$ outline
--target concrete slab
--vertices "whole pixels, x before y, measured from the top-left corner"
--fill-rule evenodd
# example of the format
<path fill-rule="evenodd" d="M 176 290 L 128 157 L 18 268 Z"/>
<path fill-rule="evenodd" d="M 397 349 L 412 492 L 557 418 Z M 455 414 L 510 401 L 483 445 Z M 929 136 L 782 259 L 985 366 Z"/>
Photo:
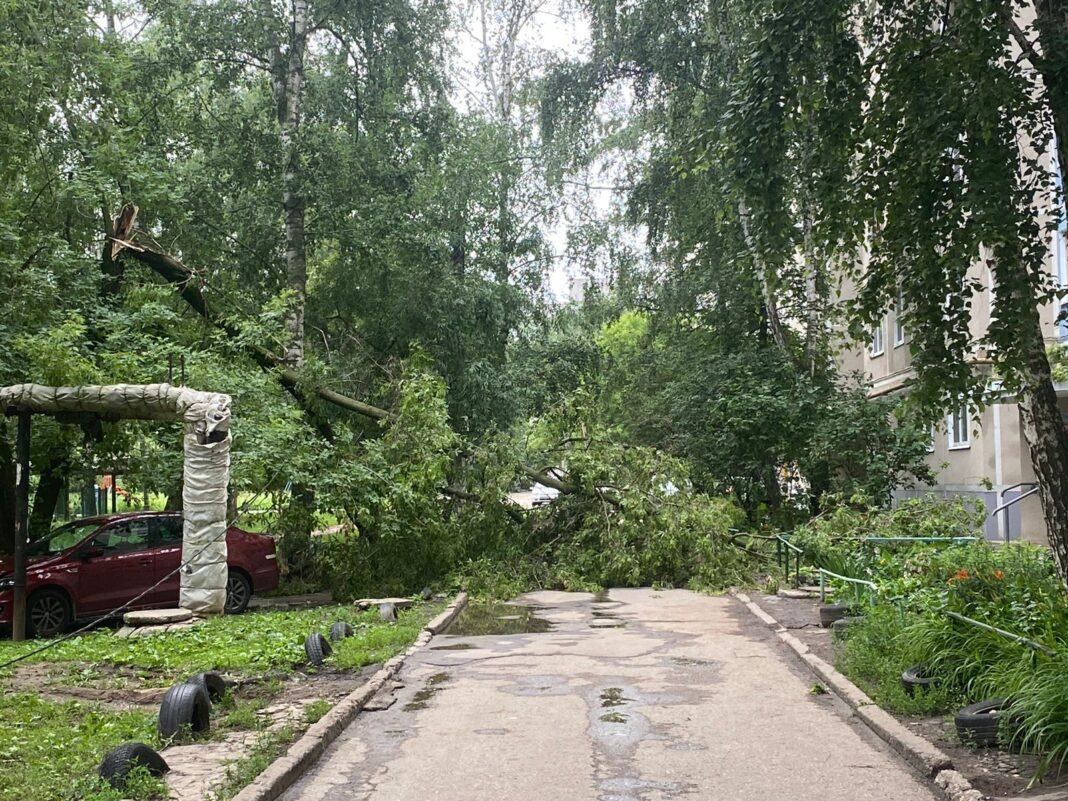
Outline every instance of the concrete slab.
<path fill-rule="evenodd" d="M 164 609 L 144 610 L 127 612 L 123 616 L 123 620 L 126 625 L 132 627 L 166 625 L 181 623 L 192 619 L 193 613 L 187 609 L 175 608 L 173 609 Z"/>
<path fill-rule="evenodd" d="M 553 624 L 550 631 L 530 634 L 435 637 L 434 646 L 415 654 L 398 677 L 404 683 L 389 708 L 358 718 L 283 798 L 287 801 L 425 801 L 660 801 L 685 797 L 707 801 L 850 801 L 873 798 L 901 801 L 933 801 L 936 792 L 851 715 L 849 708 L 829 695 L 811 695 L 812 677 L 786 657 L 774 634 L 729 598 L 713 598 L 684 591 L 612 590 L 607 599 L 586 594 L 538 593 L 520 598 Z M 607 615 L 621 625 L 603 628 L 590 626 Z"/>

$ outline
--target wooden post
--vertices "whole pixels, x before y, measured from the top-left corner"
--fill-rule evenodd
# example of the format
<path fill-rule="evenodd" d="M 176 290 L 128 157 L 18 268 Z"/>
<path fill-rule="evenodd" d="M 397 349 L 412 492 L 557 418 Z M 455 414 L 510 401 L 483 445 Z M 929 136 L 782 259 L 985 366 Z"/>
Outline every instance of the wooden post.
<path fill-rule="evenodd" d="M 15 505 L 16 509 L 14 555 L 14 576 L 12 622 L 12 641 L 23 641 L 26 636 L 26 550 L 28 535 L 30 444 L 31 412 L 22 409 L 18 416 L 18 424 L 16 444 L 16 490 Z"/>

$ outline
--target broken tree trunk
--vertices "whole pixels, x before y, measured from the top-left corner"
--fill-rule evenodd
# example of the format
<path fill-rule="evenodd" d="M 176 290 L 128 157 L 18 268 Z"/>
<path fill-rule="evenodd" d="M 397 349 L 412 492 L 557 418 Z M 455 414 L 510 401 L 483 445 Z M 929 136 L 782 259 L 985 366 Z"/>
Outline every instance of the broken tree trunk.
<path fill-rule="evenodd" d="M 236 327 L 212 311 L 197 282 L 196 274 L 174 257 L 127 241 L 119 242 L 123 253 L 147 266 L 175 287 L 187 304 L 206 320 L 236 340 L 240 334 Z M 302 375 L 296 370 L 283 366 L 283 359 L 261 345 L 247 342 L 244 347 L 254 361 L 264 370 L 275 372 L 281 383 L 301 404 L 305 411 L 314 414 L 308 394 L 312 393 L 320 399 L 337 407 L 378 420 L 389 421 L 395 417 L 391 412 L 346 396 L 324 387 L 308 387 L 300 381 Z M 527 466 L 521 466 L 521 471 L 529 477 L 564 494 L 580 494 L 580 490 L 568 483 Z M 604 498 L 616 506 L 616 499 Z"/>

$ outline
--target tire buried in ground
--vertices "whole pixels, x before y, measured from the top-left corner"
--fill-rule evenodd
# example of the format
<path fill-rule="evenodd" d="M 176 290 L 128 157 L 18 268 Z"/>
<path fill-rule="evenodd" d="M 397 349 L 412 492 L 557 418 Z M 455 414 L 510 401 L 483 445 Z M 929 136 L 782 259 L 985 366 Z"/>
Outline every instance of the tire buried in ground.
<path fill-rule="evenodd" d="M 820 623 L 823 628 L 828 628 L 836 621 L 844 618 L 848 615 L 849 609 L 848 604 L 836 603 L 834 604 L 824 604 L 819 607 Z"/>
<path fill-rule="evenodd" d="M 321 666 L 326 657 L 330 656 L 332 649 L 326 638 L 320 632 L 313 632 L 307 636 L 304 643 L 304 647 L 307 658 L 310 664 L 317 666 Z"/>
<path fill-rule="evenodd" d="M 188 679 L 187 683 L 199 685 L 203 687 L 206 691 L 210 700 L 213 704 L 222 700 L 226 693 L 227 683 L 221 674 L 215 671 L 208 671 L 196 674 Z"/>
<path fill-rule="evenodd" d="M 958 736 L 963 743 L 979 747 L 996 747 L 999 742 L 999 732 L 1002 715 L 1012 702 L 1005 698 L 983 700 L 962 709 L 953 717 Z"/>
<path fill-rule="evenodd" d="M 170 688 L 162 699 L 158 721 L 158 730 L 160 738 L 164 740 L 172 739 L 187 731 L 193 735 L 207 733 L 210 729 L 210 716 L 211 704 L 207 690 L 203 685 L 192 683 L 183 683 Z"/>
<path fill-rule="evenodd" d="M 901 681 L 905 694 L 912 697 L 917 690 L 927 691 L 935 683 L 935 679 L 927 674 L 924 666 L 919 664 L 908 667 L 901 673 Z"/>
<path fill-rule="evenodd" d="M 831 629 L 840 636 L 845 634 L 850 627 L 863 621 L 863 617 L 857 616 L 850 616 L 848 617 L 844 617 L 834 621 L 831 625 Z"/>
<path fill-rule="evenodd" d="M 124 789 L 129 772 L 138 767 L 143 767 L 154 777 L 160 777 L 170 769 L 161 755 L 147 745 L 135 742 L 121 745 L 114 748 L 106 754 L 98 769 L 98 774 L 114 788 Z"/>
<path fill-rule="evenodd" d="M 330 639 L 335 642 L 346 638 L 352 636 L 353 632 L 352 626 L 344 622 L 337 622 L 332 625 L 330 633 Z"/>

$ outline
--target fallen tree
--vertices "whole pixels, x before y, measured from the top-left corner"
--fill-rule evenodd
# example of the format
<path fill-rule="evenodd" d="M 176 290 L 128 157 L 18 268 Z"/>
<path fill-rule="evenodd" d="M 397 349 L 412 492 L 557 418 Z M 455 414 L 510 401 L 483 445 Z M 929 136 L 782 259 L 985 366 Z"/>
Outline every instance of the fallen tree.
<path fill-rule="evenodd" d="M 197 273 L 173 256 L 134 241 L 137 207 L 128 203 L 114 220 L 110 258 L 128 257 L 146 266 L 175 288 L 186 304 L 206 321 L 236 341 L 241 341 L 240 329 L 230 318 L 213 309 L 202 291 Z M 376 420 L 389 421 L 395 418 L 390 411 L 344 395 L 326 387 L 307 384 L 299 371 L 285 365 L 282 356 L 257 343 L 244 342 L 242 347 L 259 367 L 275 375 L 281 384 L 297 401 L 303 410 L 314 419 L 318 418 L 314 405 L 316 398 L 336 407 Z M 564 494 L 582 493 L 580 489 L 546 471 L 523 465 L 518 465 L 519 471 L 527 477 Z M 463 499 L 454 489 L 447 494 Z M 598 492 L 600 500 L 606 499 Z M 614 499 L 607 500 L 615 505 Z"/>

